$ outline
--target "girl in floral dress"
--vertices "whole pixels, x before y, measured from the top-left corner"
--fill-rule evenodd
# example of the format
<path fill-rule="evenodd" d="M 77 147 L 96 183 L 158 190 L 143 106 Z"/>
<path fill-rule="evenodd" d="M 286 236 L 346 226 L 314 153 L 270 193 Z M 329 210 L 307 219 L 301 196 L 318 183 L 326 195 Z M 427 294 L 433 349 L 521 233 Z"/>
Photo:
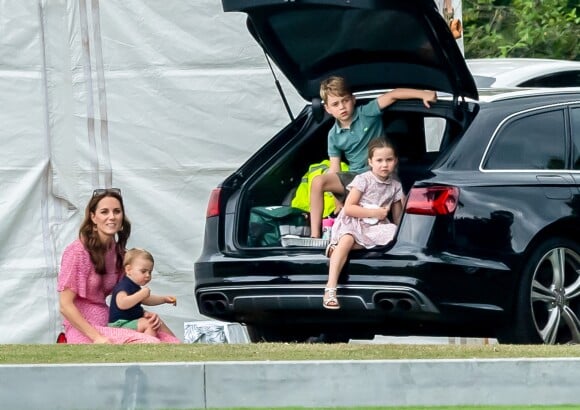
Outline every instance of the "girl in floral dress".
<path fill-rule="evenodd" d="M 60 310 L 64 318 L 64 324 L 67 343 L 109 343 L 113 344 L 130 343 L 181 343 L 174 335 L 161 332 L 155 337 L 124 328 L 112 328 L 107 326 L 109 310 L 105 300 L 111 293 L 113 288 L 123 276 L 122 264 L 126 244 L 130 234 L 131 224 L 126 217 L 120 189 L 96 189 L 87 206 L 84 219 L 80 227 L 79 238 L 67 246 L 63 254 L 58 279 Z M 152 327 L 158 329 L 162 323 L 157 314 L 145 311 L 145 317 L 149 319 Z"/>
<path fill-rule="evenodd" d="M 368 152 L 368 162 L 371 170 L 358 175 L 353 180 L 348 186 L 349 192 L 344 206 L 333 225 L 330 243 L 325 253 L 330 257 L 328 281 L 324 290 L 323 306 L 328 309 L 340 309 L 337 297 L 337 284 L 340 273 L 347 259 L 349 252 L 353 249 L 370 248 L 388 243 L 394 238 L 401 215 L 404 196 L 400 182 L 392 177 L 397 165 L 397 158 L 393 144 L 385 138 L 375 138 L 369 143 Z M 390 211 L 394 221 L 386 219 Z"/>

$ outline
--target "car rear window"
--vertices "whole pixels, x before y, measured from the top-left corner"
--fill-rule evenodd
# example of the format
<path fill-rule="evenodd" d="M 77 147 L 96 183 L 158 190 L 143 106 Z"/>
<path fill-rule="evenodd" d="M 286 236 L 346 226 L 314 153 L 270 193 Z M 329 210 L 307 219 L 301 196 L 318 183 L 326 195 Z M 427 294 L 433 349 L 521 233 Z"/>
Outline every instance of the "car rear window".
<path fill-rule="evenodd" d="M 499 132 L 492 143 L 484 168 L 498 170 L 526 170 L 549 169 L 565 169 L 566 136 L 564 111 L 560 109 L 520 117 L 505 125 Z"/>

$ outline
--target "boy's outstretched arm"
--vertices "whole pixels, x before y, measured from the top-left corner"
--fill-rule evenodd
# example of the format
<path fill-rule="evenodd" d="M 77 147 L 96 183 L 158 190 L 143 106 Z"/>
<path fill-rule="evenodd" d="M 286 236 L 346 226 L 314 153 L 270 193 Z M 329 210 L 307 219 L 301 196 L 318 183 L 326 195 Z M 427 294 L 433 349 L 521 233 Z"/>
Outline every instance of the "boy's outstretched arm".
<path fill-rule="evenodd" d="M 142 304 L 149 306 L 155 306 L 167 303 L 167 304 L 171 304 L 176 305 L 176 300 L 175 296 L 162 296 L 158 295 L 150 294 L 150 296 L 143 300 Z"/>
<path fill-rule="evenodd" d="M 392 104 L 398 100 L 409 99 L 419 99 L 423 101 L 425 107 L 430 108 L 430 103 L 437 101 L 437 95 L 435 91 L 427 90 L 422 90 L 402 88 L 397 88 L 379 96 L 377 100 L 381 110 L 387 107 Z"/>

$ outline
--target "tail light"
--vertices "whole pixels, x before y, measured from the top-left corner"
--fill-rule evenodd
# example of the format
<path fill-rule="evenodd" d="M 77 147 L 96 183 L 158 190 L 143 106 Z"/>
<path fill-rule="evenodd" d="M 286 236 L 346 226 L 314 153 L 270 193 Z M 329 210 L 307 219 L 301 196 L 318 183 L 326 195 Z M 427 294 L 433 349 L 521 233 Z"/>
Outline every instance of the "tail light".
<path fill-rule="evenodd" d="M 211 191 L 211 192 L 206 212 L 206 218 L 217 216 L 219 216 L 220 211 L 219 213 L 220 197 L 221 190 L 220 188 L 216 188 Z"/>
<path fill-rule="evenodd" d="M 451 186 L 431 186 L 429 187 L 420 187 L 412 188 L 409 193 L 405 213 L 412 214 L 431 215 L 435 216 L 452 214 L 457 207 L 459 195 L 459 188 Z"/>

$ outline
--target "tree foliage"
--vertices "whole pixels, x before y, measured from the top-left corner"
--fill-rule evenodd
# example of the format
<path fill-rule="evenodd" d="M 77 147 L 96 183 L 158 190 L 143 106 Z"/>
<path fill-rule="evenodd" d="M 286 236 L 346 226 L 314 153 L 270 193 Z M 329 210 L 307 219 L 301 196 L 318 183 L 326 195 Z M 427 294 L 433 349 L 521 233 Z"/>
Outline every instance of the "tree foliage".
<path fill-rule="evenodd" d="M 505 57 L 525 57 L 552 58 L 572 60 L 580 60 L 580 7 L 579 0 L 463 0 L 464 45 L 466 58 Z"/>

